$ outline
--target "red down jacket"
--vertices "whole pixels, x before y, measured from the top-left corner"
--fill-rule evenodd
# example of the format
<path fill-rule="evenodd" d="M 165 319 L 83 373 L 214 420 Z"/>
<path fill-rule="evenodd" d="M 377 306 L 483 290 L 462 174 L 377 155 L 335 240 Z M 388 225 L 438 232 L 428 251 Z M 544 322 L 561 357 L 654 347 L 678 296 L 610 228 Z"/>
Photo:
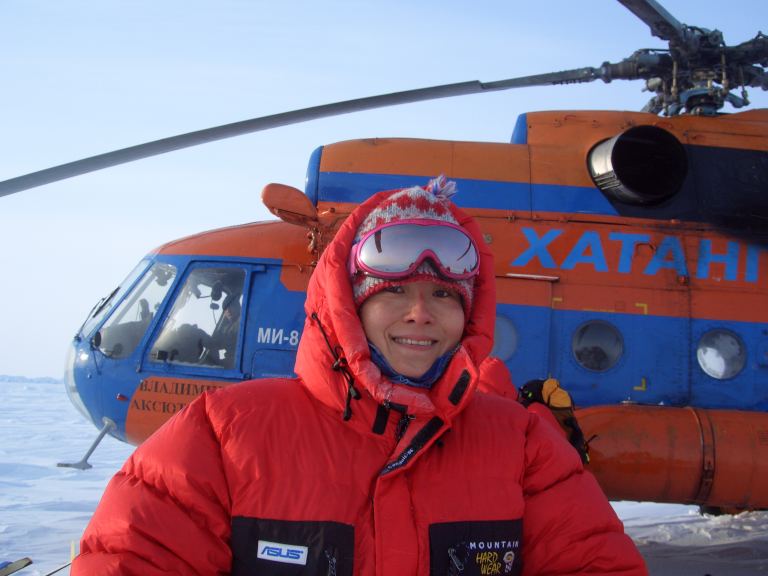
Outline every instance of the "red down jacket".
<path fill-rule="evenodd" d="M 232 574 L 237 575 L 319 574 L 400 576 L 421 574 L 646 575 L 643 561 L 592 476 L 584 471 L 578 456 L 555 429 L 529 413 L 514 400 L 477 391 L 478 367 L 491 348 L 495 309 L 493 264 L 477 225 L 457 208 L 455 214 L 484 250 L 472 314 L 459 349 L 439 381 L 429 391 L 390 383 L 370 360 L 368 345 L 354 306 L 346 265 L 355 231 L 364 217 L 381 199 L 383 193 L 372 198 L 350 216 L 324 254 L 310 282 L 306 304 L 307 319 L 297 355 L 297 379 L 266 379 L 236 385 L 200 397 L 140 446 L 111 481 L 85 533 L 72 575 Z M 359 397 L 349 394 L 351 379 Z M 342 418 L 348 403 L 352 416 Z"/>

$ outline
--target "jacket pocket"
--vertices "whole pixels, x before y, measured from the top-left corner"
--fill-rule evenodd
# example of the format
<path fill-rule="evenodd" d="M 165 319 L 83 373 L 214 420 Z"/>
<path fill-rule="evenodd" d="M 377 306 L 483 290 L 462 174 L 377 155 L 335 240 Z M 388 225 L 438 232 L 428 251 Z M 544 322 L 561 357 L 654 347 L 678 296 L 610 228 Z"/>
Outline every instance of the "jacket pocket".
<path fill-rule="evenodd" d="M 238 517 L 233 517 L 231 547 L 233 555 L 231 576 L 259 575 L 278 576 L 310 575 L 315 576 L 351 576 L 353 568 L 354 534 L 353 526 L 335 522 L 321 521 L 292 521 Z"/>
<path fill-rule="evenodd" d="M 431 524 L 429 528 L 430 552 L 430 576 L 468 576 L 495 575 L 516 576 L 522 573 L 522 519 L 503 521 L 467 521 Z"/>

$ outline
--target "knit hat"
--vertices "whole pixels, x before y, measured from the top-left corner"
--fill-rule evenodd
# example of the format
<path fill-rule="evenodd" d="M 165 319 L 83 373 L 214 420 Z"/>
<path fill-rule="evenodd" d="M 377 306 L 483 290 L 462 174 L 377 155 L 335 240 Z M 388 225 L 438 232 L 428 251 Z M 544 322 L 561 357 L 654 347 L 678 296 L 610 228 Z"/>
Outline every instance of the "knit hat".
<path fill-rule="evenodd" d="M 448 181 L 442 175 L 430 181 L 425 187 L 412 187 L 396 192 L 387 198 L 369 213 L 357 231 L 354 242 L 356 245 L 369 232 L 383 225 L 397 220 L 416 219 L 429 219 L 459 225 L 450 208 L 450 197 L 456 193 L 456 184 L 452 181 Z M 444 286 L 448 289 L 456 291 L 461 297 L 465 315 L 468 319 L 472 304 L 475 277 L 458 280 L 442 277 L 429 260 L 424 260 L 414 272 L 407 277 L 395 280 L 379 278 L 362 273 L 357 273 L 351 278 L 355 305 L 358 309 L 367 298 L 389 287 L 417 281 L 430 281 Z"/>

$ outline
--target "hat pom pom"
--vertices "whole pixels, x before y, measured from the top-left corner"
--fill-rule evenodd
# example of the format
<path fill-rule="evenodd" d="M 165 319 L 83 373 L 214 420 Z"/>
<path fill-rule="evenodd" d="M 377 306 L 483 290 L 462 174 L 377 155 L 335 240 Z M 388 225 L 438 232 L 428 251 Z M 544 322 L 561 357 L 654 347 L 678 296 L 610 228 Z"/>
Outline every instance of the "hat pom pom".
<path fill-rule="evenodd" d="M 425 187 L 426 191 L 430 192 L 438 198 L 449 199 L 457 192 L 457 186 L 455 181 L 450 181 L 446 179 L 445 175 L 441 174 L 438 177 L 431 179 Z"/>

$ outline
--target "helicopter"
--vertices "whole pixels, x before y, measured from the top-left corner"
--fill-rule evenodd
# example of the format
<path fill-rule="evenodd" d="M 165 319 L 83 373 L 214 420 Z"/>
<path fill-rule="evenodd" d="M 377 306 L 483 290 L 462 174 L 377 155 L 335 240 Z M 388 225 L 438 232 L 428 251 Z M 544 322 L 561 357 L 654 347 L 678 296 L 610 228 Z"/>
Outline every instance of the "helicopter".
<path fill-rule="evenodd" d="M 468 82 L 329 105 L 172 138 L 0 183 L 0 195 L 173 149 L 334 113 L 486 91 L 596 81 L 641 80 L 652 95 L 644 112 L 537 112 L 520 116 L 510 144 L 382 138 L 323 145 L 310 157 L 305 192 L 277 184 L 265 187 L 263 202 L 280 221 L 236 226 L 170 242 L 151 253 L 90 312 L 71 346 L 66 388 L 74 404 L 105 434 L 137 444 L 202 391 L 261 376 L 292 375 L 293 355 L 303 324 L 303 293 L 314 263 L 336 228 L 356 204 L 375 191 L 420 183 L 441 172 L 459 183 L 458 204 L 477 217 L 496 255 L 499 298 L 495 354 L 506 362 L 516 382 L 552 375 L 564 382 L 580 407 L 579 418 L 591 441 L 592 469 L 610 498 L 693 503 L 736 508 L 765 507 L 768 496 L 759 481 L 766 442 L 766 396 L 761 387 L 768 363 L 765 313 L 761 311 L 766 292 L 766 202 L 759 194 L 766 184 L 766 111 L 757 110 L 721 115 L 723 106 L 747 106 L 746 88 L 767 89 L 768 40 L 762 35 L 731 48 L 713 31 L 682 25 L 654 1 L 621 1 L 670 47 L 664 50 L 640 50 L 615 63 L 490 83 Z M 234 343 L 222 340 L 225 318 L 237 316 Z"/>

